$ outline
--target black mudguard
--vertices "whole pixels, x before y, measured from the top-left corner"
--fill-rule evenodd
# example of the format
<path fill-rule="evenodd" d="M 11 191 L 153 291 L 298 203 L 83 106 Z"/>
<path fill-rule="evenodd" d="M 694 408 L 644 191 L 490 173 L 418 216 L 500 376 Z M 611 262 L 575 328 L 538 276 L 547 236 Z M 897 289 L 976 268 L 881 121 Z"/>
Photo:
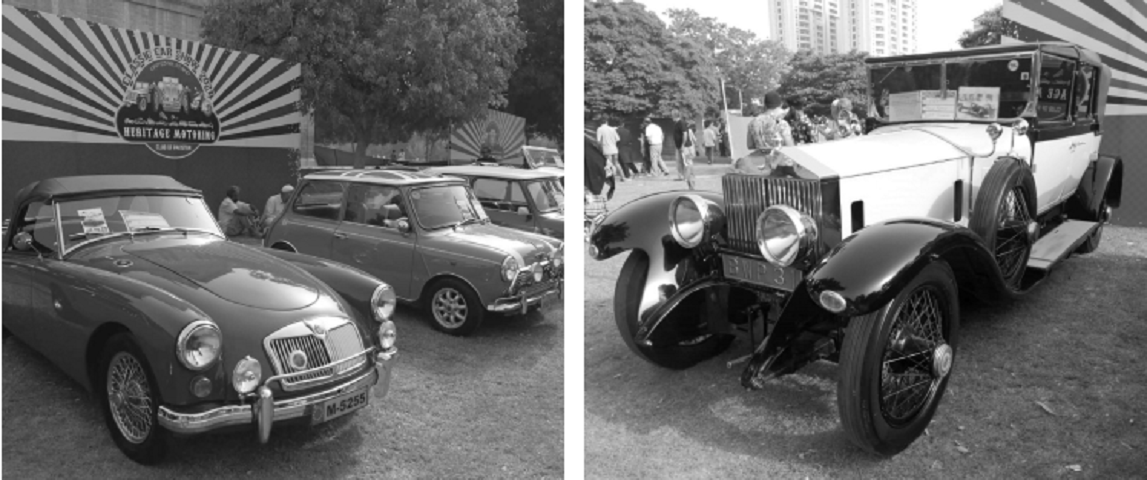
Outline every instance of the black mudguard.
<path fill-rule="evenodd" d="M 1101 155 L 1096 161 L 1091 163 L 1085 172 L 1074 195 L 1068 202 L 1068 212 L 1071 218 L 1093 221 L 1099 220 L 1102 214 L 1099 210 L 1103 200 L 1107 200 L 1107 205 L 1112 208 L 1118 208 L 1121 202 L 1123 171 L 1123 162 L 1120 157 Z"/>

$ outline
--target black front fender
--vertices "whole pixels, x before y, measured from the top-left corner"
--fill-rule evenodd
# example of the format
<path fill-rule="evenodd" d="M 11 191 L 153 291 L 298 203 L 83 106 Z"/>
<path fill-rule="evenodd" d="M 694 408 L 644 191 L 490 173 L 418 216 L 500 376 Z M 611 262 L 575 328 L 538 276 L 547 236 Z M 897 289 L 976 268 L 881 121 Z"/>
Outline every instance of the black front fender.
<path fill-rule="evenodd" d="M 817 301 L 823 291 L 836 291 L 846 300 L 846 308 L 840 315 L 851 317 L 867 314 L 877 310 L 888 302 L 929 263 L 938 259 L 948 262 L 956 273 L 960 288 L 968 288 L 977 296 L 993 298 L 1005 292 L 1003 278 L 992 255 L 982 239 L 968 228 L 956 224 L 931 219 L 921 218 L 895 220 L 866 227 L 838 245 L 809 273 L 807 282 L 809 297 Z"/>
<path fill-rule="evenodd" d="M 714 192 L 686 191 L 672 191 L 649 195 L 633 201 L 608 214 L 594 229 L 590 239 L 595 260 L 604 260 L 628 250 L 641 250 L 650 255 L 651 261 L 656 257 L 662 257 L 669 269 L 688 255 L 690 251 L 676 244 L 670 231 L 669 206 L 673 200 L 683 195 L 697 195 L 716 204 L 723 209 L 724 203 L 722 196 Z"/>

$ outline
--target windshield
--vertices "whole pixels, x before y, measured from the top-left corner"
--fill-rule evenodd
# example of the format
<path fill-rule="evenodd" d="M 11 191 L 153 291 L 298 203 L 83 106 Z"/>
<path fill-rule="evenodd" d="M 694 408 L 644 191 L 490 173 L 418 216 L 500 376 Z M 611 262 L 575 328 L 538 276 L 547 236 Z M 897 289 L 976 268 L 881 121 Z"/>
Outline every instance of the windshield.
<path fill-rule="evenodd" d="M 60 227 L 63 233 L 65 251 L 85 242 L 110 235 L 151 230 L 181 229 L 200 230 L 222 236 L 215 219 L 201 198 L 181 196 L 133 195 L 116 196 L 66 201 L 60 203 Z"/>
<path fill-rule="evenodd" d="M 564 168 L 564 163 L 561 158 L 560 154 L 557 150 L 541 148 L 534 148 L 524 147 L 523 151 L 532 166 L 536 168 L 545 166 L 561 168 Z"/>
<path fill-rule="evenodd" d="M 562 211 L 564 203 L 564 193 L 560 183 L 556 180 L 547 180 L 528 182 L 524 184 L 528 194 L 534 201 L 537 208 L 540 213 L 546 213 Z"/>
<path fill-rule="evenodd" d="M 483 208 L 478 202 L 469 188 L 462 185 L 445 185 L 414 189 L 410 195 L 419 224 L 425 229 L 434 229 L 452 226 L 473 221 L 483 221 L 488 218 Z"/>
<path fill-rule="evenodd" d="M 917 65 L 880 65 L 869 68 L 869 80 L 874 103 L 875 116 L 883 122 L 898 122 L 924 120 L 977 120 L 992 121 L 1002 118 L 1016 118 L 1034 113 L 1031 96 L 1032 57 L 1028 55 L 990 58 L 953 59 L 941 63 Z"/>

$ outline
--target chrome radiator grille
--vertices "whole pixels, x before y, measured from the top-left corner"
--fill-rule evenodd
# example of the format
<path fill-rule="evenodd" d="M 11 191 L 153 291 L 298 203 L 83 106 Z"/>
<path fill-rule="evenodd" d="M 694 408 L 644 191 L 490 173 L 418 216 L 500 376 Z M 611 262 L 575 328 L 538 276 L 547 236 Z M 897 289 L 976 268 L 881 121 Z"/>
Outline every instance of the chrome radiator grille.
<path fill-rule="evenodd" d="M 733 250 L 759 257 L 760 252 L 756 244 L 755 230 L 757 217 L 769 206 L 779 204 L 788 205 L 809 216 L 819 224 L 822 218 L 822 199 L 820 182 L 816 180 L 775 178 L 755 175 L 727 174 L 722 179 L 727 223 L 728 244 Z"/>
<path fill-rule="evenodd" d="M 360 367 L 367 360 L 351 361 L 331 368 L 330 364 L 353 356 L 360 353 L 364 350 L 363 342 L 355 325 L 343 319 L 340 324 L 328 330 L 324 336 L 315 335 L 302 322 L 291 325 L 279 331 L 266 341 L 267 352 L 273 362 L 276 374 L 291 374 L 307 371 L 305 374 L 284 378 L 282 382 L 284 390 L 290 391 L 308 387 L 337 377 L 342 374 Z M 306 355 L 307 363 L 303 368 L 295 368 L 291 362 L 291 354 L 296 351 L 301 351 Z"/>

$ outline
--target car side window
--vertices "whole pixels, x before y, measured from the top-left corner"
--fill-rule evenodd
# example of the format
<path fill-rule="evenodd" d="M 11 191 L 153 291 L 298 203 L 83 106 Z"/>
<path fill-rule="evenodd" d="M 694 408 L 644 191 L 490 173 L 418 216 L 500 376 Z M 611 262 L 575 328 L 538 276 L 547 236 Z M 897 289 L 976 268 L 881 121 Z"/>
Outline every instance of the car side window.
<path fill-rule="evenodd" d="M 495 179 L 479 178 L 474 181 L 472 188 L 475 194 L 484 208 L 504 211 L 508 210 L 507 197 L 507 190 L 511 185 L 507 181 Z"/>
<path fill-rule="evenodd" d="M 397 221 L 408 216 L 401 192 L 398 188 L 392 186 L 359 184 L 351 184 L 347 192 L 347 206 L 343 215 L 343 221 L 389 228 L 397 229 Z"/>
<path fill-rule="evenodd" d="M 1041 58 L 1039 92 L 1037 111 L 1037 116 L 1040 121 L 1046 122 L 1065 121 L 1070 119 L 1072 115 L 1072 85 L 1076 70 L 1076 62 L 1071 60 L 1044 54 Z"/>
<path fill-rule="evenodd" d="M 19 219 L 19 223 L 16 227 L 18 232 L 26 232 L 31 234 L 41 254 L 58 250 L 58 231 L 55 219 L 55 210 L 53 206 L 42 202 L 34 202 L 28 205 L 24 213 Z"/>
<path fill-rule="evenodd" d="M 528 212 L 529 208 L 529 204 L 522 185 L 519 183 L 512 183 L 510 186 L 511 190 L 510 201 L 510 211 L 517 212 L 524 207 Z"/>
<path fill-rule="evenodd" d="M 1076 74 L 1074 94 L 1074 102 L 1076 106 L 1076 119 L 1088 121 L 1094 120 L 1095 112 L 1095 101 L 1093 93 L 1098 80 L 1095 67 L 1091 65 L 1082 64 Z"/>
<path fill-rule="evenodd" d="M 293 203 L 292 211 L 299 215 L 337 221 L 344 198 L 344 187 L 340 182 L 312 181 L 303 186 L 298 195 L 298 199 Z"/>

